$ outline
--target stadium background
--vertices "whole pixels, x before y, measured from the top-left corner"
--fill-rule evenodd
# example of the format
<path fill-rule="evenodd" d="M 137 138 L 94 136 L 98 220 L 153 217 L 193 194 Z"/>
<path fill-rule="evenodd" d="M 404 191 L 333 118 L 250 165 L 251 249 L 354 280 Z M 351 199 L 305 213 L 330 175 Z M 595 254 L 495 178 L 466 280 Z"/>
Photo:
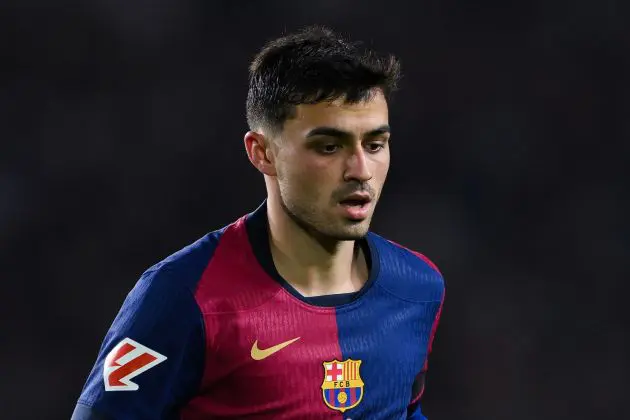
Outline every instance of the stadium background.
<path fill-rule="evenodd" d="M 431 420 L 619 419 L 627 416 L 630 346 L 626 332 L 629 234 L 628 168 L 630 124 L 630 37 L 627 1 L 602 0 L 505 2 L 496 0 L 390 1 L 219 1 L 163 0 L 132 2 L 116 0 L 4 1 L 0 6 L 0 44 L 5 57 L 0 84 L 0 260 L 2 283 L 1 394 L 3 419 L 68 419 L 96 355 L 100 342 L 128 290 L 144 269 L 195 239 L 255 208 L 265 196 L 262 179 L 247 161 L 242 144 L 248 62 L 265 40 L 308 24 L 321 23 L 402 59 L 405 80 L 391 108 L 393 166 L 373 227 L 379 233 L 429 255 L 441 268 L 448 283 L 447 300 L 430 367 L 424 407 Z"/>

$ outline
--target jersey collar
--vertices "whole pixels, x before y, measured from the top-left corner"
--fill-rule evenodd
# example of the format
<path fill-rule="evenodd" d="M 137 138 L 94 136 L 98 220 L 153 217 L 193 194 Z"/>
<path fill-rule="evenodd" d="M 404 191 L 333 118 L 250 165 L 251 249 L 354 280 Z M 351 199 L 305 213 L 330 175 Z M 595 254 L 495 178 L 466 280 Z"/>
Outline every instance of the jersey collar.
<path fill-rule="evenodd" d="M 361 246 L 367 258 L 369 272 L 368 279 L 361 289 L 354 293 L 312 297 L 306 297 L 301 294 L 282 277 L 277 270 L 273 261 L 269 240 L 269 232 L 266 199 L 258 208 L 246 216 L 245 225 L 251 246 L 258 262 L 270 277 L 279 283 L 285 290 L 298 299 L 308 304 L 316 306 L 334 307 L 349 303 L 360 298 L 371 286 L 378 277 L 380 266 L 380 261 L 377 248 L 371 233 L 359 241 L 359 246 Z"/>

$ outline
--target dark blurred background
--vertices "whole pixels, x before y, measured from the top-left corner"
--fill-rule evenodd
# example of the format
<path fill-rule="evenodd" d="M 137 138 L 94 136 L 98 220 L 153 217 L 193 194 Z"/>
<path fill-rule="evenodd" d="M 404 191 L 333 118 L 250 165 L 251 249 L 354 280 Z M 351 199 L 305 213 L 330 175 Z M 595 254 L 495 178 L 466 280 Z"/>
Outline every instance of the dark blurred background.
<path fill-rule="evenodd" d="M 248 63 L 266 40 L 313 23 L 325 24 L 378 50 L 394 52 L 403 60 L 403 87 L 391 105 L 393 167 L 373 227 L 376 232 L 426 254 L 441 267 L 447 282 L 447 298 L 430 365 L 424 410 L 432 420 L 471 419 L 629 419 L 630 347 L 626 312 L 630 279 L 629 172 L 625 165 L 630 155 L 630 3 L 621 0 L 531 1 L 517 3 L 495 0 L 391 1 L 243 1 L 3 0 L 0 5 L 0 41 L 2 56 L 0 94 L 0 271 L 2 277 L 0 394 L 2 419 L 68 419 L 108 328 L 124 298 L 144 269 L 199 237 L 254 209 L 266 196 L 262 179 L 247 161 L 242 143 Z"/>

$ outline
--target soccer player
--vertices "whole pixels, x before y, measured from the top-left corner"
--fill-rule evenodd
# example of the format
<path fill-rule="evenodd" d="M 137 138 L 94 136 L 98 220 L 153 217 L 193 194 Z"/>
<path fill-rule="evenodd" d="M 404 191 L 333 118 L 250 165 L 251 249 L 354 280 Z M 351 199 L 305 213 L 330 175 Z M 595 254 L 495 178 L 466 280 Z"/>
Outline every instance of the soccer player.
<path fill-rule="evenodd" d="M 369 231 L 369 225 L 389 169 L 390 157 L 388 100 L 400 76 L 397 59 L 363 50 L 325 28 L 313 27 L 269 42 L 251 63 L 246 112 L 250 130 L 243 137 L 248 159 L 263 176 L 268 194 L 262 205 L 224 228 L 210 233 L 148 269 L 128 295 L 103 342 L 100 352 L 75 408 L 72 419 L 346 419 L 424 419 L 419 402 L 423 390 L 427 361 L 444 299 L 444 283 L 440 272 L 427 258 Z"/>

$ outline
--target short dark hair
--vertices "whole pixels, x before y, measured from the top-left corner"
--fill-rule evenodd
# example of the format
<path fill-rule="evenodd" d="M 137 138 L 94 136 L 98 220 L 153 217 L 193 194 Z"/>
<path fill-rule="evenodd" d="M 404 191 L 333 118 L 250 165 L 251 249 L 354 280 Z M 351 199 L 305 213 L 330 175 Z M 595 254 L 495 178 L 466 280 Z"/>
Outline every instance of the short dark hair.
<path fill-rule="evenodd" d="M 310 26 L 298 32 L 271 41 L 257 54 L 250 67 L 249 87 L 246 105 L 247 119 L 250 129 L 266 128 L 274 132 L 281 131 L 285 121 L 293 116 L 297 104 L 311 104 L 343 98 L 348 103 L 356 103 L 368 99 L 374 94 L 375 88 L 380 88 L 387 100 L 396 89 L 400 76 L 400 64 L 397 58 L 392 55 L 380 55 L 373 51 L 360 48 L 360 43 L 347 41 L 326 27 L 320 26 Z"/>

